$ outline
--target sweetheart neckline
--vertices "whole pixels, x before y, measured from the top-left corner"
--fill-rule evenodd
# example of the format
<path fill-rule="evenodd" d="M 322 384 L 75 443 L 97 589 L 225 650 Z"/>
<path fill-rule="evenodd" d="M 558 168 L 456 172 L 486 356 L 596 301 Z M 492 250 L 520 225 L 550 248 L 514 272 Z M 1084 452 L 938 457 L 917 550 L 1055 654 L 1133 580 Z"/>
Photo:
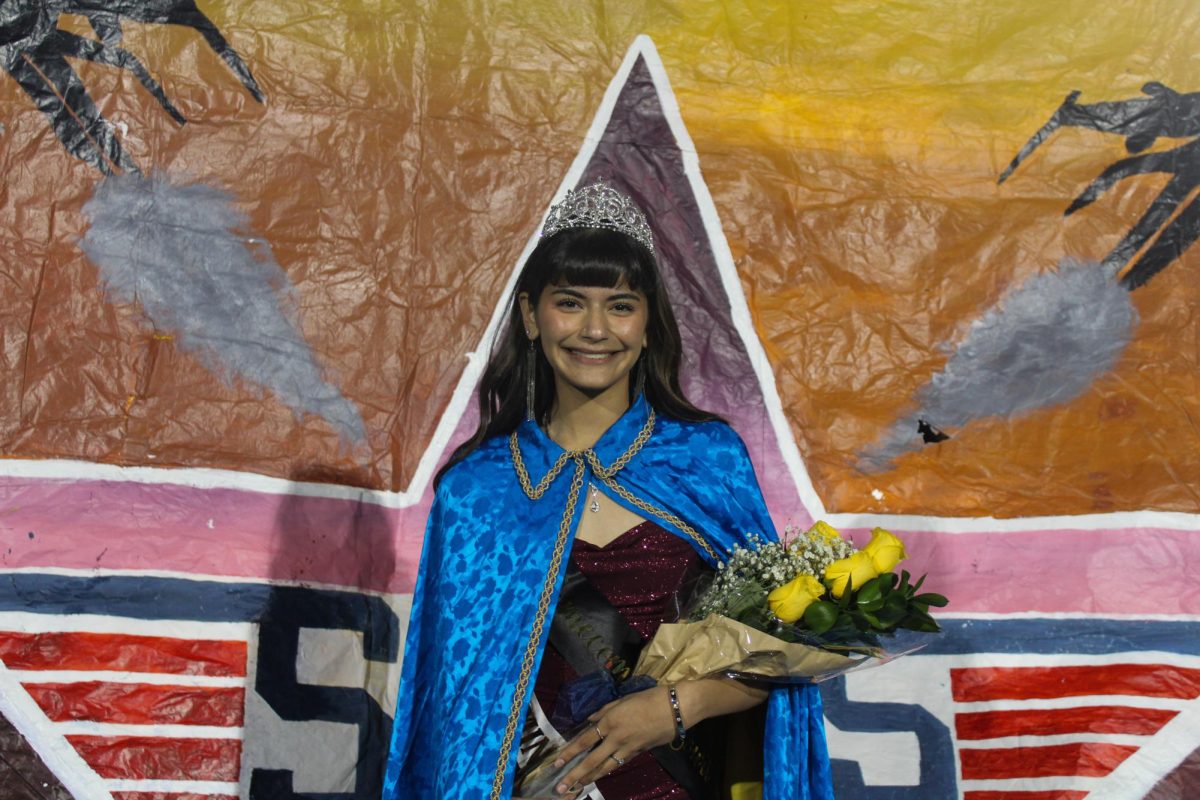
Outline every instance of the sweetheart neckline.
<path fill-rule="evenodd" d="M 669 534 L 669 532 L 664 529 L 652 520 L 643 520 L 617 536 L 604 545 L 598 545 L 594 543 L 576 536 L 573 541 L 575 545 L 583 544 L 593 551 L 606 551 L 632 534 L 647 526 L 659 529 Z"/>

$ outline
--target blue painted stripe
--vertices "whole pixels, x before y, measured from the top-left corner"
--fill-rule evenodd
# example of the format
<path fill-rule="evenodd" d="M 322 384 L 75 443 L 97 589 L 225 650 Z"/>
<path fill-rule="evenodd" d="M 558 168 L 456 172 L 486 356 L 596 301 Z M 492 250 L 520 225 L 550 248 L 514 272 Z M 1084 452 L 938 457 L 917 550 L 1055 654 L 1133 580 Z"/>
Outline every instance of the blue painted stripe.
<path fill-rule="evenodd" d="M 99 614 L 151 620 L 182 620 L 208 622 L 246 622 L 258 620 L 267 608 L 272 588 L 270 584 L 230 583 L 172 578 L 132 576 L 69 576 L 28 573 L 10 573 L 0 577 L 0 610 L 34 612 L 52 614 Z"/>
<path fill-rule="evenodd" d="M 175 578 L 128 576 L 67 576 L 30 573 L 0 573 L 0 611 L 21 611 L 54 614 L 88 613 L 147 619 L 229 622 L 257 621 L 286 599 L 288 607 L 316 605 L 336 608 L 335 619 L 321 625 L 318 619 L 330 616 L 329 611 L 310 615 L 315 619 L 305 627 L 356 627 L 369 619 L 395 618 L 380 598 L 347 591 L 322 590 L 254 583 L 231 583 Z M 942 633 L 928 637 L 922 653 L 944 655 L 971 653 L 1092 654 L 1150 650 L 1200 656 L 1200 622 L 1099 618 L 1033 618 L 986 620 L 941 617 Z"/>
<path fill-rule="evenodd" d="M 30 573 L 0 573 L 0 611 L 18 611 L 51 614 L 96 614 L 148 620 L 173 620 L 207 622 L 258 622 L 305 628 L 360 630 L 364 633 L 364 656 L 377 660 L 395 661 L 399 654 L 399 619 L 381 597 L 353 592 L 256 583 L 231 583 L 145 576 L 70 576 Z"/>
<path fill-rule="evenodd" d="M 943 632 L 933 636 L 921 652 L 927 654 L 999 653 L 1038 654 L 1103 654 L 1130 651 L 1159 651 L 1200 656 L 1200 622 L 1097 618 L 1030 618 L 993 620 L 938 618 Z"/>

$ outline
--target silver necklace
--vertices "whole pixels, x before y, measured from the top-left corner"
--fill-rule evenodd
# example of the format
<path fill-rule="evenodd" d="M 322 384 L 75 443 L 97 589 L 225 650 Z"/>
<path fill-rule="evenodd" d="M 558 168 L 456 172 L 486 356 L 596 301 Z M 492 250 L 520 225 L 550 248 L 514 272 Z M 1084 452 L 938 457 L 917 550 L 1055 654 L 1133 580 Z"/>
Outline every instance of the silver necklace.
<path fill-rule="evenodd" d="M 599 492 L 597 488 L 593 483 L 589 482 L 590 502 L 588 506 L 588 510 L 593 513 L 597 513 L 600 511 L 599 496 Z"/>

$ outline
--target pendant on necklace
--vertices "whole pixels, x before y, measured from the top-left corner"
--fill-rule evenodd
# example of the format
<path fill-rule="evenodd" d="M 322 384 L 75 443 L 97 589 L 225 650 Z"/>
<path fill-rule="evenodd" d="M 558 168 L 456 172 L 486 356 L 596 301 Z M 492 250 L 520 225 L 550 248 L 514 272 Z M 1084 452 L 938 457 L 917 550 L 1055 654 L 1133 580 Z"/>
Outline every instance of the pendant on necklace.
<path fill-rule="evenodd" d="M 597 487 L 593 484 L 589 483 L 589 487 L 591 500 L 588 506 L 589 511 L 593 513 L 598 513 L 600 509 L 599 498 L 599 493 Z"/>

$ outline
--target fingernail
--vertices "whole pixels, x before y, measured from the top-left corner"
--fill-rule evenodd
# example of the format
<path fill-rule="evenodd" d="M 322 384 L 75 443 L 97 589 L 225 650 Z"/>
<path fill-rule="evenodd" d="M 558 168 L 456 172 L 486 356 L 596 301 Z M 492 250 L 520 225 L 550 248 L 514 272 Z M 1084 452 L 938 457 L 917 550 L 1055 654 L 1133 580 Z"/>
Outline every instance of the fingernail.
<path fill-rule="evenodd" d="M 565 783 L 560 784 L 556 787 L 556 791 L 559 795 L 566 793 L 567 787 Z"/>
<path fill-rule="evenodd" d="M 553 763 L 554 768 L 560 768 L 565 764 L 565 760 L 561 759 L 556 759 Z"/>

